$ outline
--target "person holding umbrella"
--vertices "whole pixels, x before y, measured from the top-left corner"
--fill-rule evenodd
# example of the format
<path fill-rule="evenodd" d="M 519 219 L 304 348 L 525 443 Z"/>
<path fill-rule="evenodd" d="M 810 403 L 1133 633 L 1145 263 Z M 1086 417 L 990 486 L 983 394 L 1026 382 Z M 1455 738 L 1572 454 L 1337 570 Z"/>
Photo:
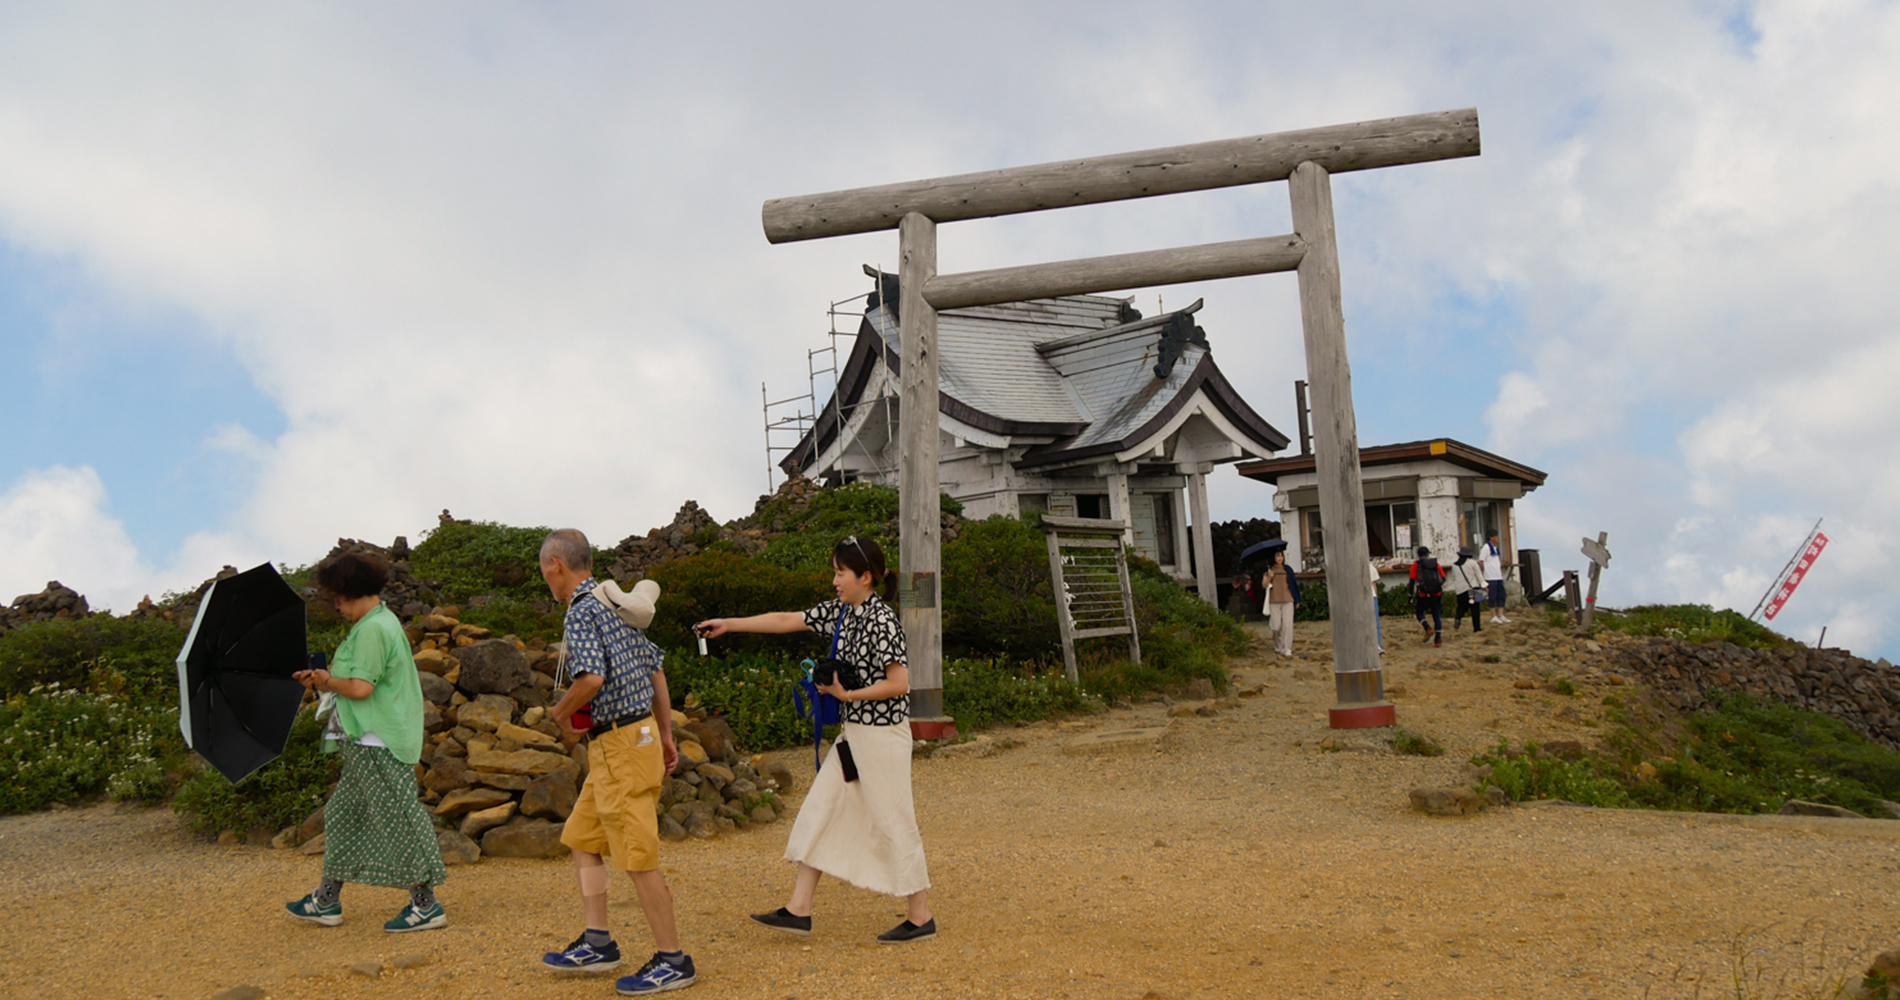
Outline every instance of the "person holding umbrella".
<path fill-rule="evenodd" d="M 1282 546 L 1272 550 L 1273 562 L 1265 575 L 1266 579 L 1268 618 L 1274 634 L 1275 648 L 1282 658 L 1291 658 L 1293 651 L 1294 610 L 1300 599 L 1300 589 L 1292 568 L 1286 562 L 1286 548 Z"/>
<path fill-rule="evenodd" d="M 409 889 L 410 901 L 383 928 L 392 933 L 437 929 L 446 925 L 446 913 L 432 889 L 447 879 L 432 821 L 419 800 L 415 771 L 423 741 L 423 695 L 403 627 L 379 597 L 390 570 L 380 559 L 348 552 L 318 566 L 314 580 L 352 627 L 333 657 L 331 668 L 300 671 L 293 675 L 309 690 L 334 697 L 329 740 L 344 758 L 340 778 L 325 808 L 325 850 L 322 879 L 313 893 L 286 905 L 291 916 L 327 927 L 342 923 L 340 891 L 349 882 Z"/>

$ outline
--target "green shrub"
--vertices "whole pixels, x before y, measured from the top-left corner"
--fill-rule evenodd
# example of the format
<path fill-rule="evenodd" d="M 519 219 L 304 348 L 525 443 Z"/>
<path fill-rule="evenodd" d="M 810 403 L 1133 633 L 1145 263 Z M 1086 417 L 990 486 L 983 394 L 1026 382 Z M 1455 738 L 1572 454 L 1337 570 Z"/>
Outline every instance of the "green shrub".
<path fill-rule="evenodd" d="M 1330 619 L 1329 593 L 1325 580 L 1321 579 L 1302 582 L 1300 586 L 1300 602 L 1296 605 L 1294 613 L 1295 621 L 1325 621 Z"/>
<path fill-rule="evenodd" d="M 896 533 L 899 497 L 895 488 L 870 483 L 855 483 L 819 491 L 806 509 L 783 513 L 783 502 L 769 505 L 753 518 L 756 522 L 788 534 L 773 540 L 757 559 L 782 569 L 830 576 L 830 553 L 840 539 L 851 534 L 874 539 L 885 553 L 888 569 L 898 570 L 898 539 Z"/>
<path fill-rule="evenodd" d="M 494 523 L 457 520 L 437 526 L 413 549 L 410 560 L 412 572 L 419 578 L 433 583 L 444 599 L 458 605 L 477 595 L 493 593 L 527 602 L 546 599 L 549 592 L 539 573 L 539 550 L 550 529 L 543 527 L 513 527 Z M 604 551 L 594 548 L 594 567 L 605 569 Z"/>
<path fill-rule="evenodd" d="M 1422 734 L 1416 733 L 1402 727 L 1394 727 L 1391 742 L 1392 749 L 1398 754 L 1431 757 L 1442 756 L 1445 752 L 1443 747 L 1430 738 Z"/>
<path fill-rule="evenodd" d="M 943 694 L 945 710 L 963 731 L 972 732 L 1004 722 L 1037 720 L 1098 709 L 1100 703 L 1077 685 L 1069 682 L 1059 666 L 1012 663 L 1006 659 L 955 659 L 944 662 Z"/>
<path fill-rule="evenodd" d="M 794 745 L 811 739 L 811 724 L 797 715 L 791 688 L 804 674 L 798 660 L 784 655 L 740 653 L 715 657 L 677 654 L 667 656 L 666 671 L 669 692 L 676 705 L 691 693 L 706 710 L 723 717 L 745 749 L 758 751 Z"/>
<path fill-rule="evenodd" d="M 104 613 L 82 617 L 21 624 L 0 637 L 0 698 L 22 693 L 37 685 L 61 684 L 68 689 L 88 684 L 87 672 L 102 658 L 107 658 L 136 698 L 159 697 L 168 691 L 175 700 L 176 660 L 186 633 L 163 619 L 116 618 Z"/>
<path fill-rule="evenodd" d="M 669 655 L 666 668 L 669 692 L 678 704 L 690 693 L 708 711 L 722 716 L 746 749 L 757 751 L 806 743 L 812 738 L 810 722 L 798 717 L 792 688 L 805 672 L 799 661 L 788 656 L 746 653 L 715 657 Z M 1091 710 L 1099 704 L 1079 687 L 1069 683 L 1058 668 L 999 660 L 949 659 L 944 664 L 943 691 L 946 710 L 964 731 L 974 731 L 1005 722 L 1031 720 Z"/>
<path fill-rule="evenodd" d="M 1001 656 L 1023 661 L 1061 657 L 1060 640 L 1045 538 L 1033 515 L 1020 519 L 1001 516 L 964 524 L 958 539 L 944 546 L 942 557 L 944 646 L 946 654 L 977 658 Z"/>
<path fill-rule="evenodd" d="M 115 674 L 108 657 L 90 667 L 95 683 L 89 690 L 56 683 L 31 688 L 0 703 L 0 813 L 24 812 L 106 794 L 118 799 L 154 802 L 165 794 L 165 772 L 181 763 L 185 751 L 178 730 L 176 701 L 169 708 L 132 696 L 123 685 L 113 685 Z"/>
<path fill-rule="evenodd" d="M 1557 799 L 1593 806 L 1622 807 L 1631 804 L 1623 785 L 1613 774 L 1606 774 L 1601 759 L 1587 757 L 1574 762 L 1539 755 L 1537 744 L 1527 742 L 1522 753 L 1512 753 L 1507 742 L 1502 739 L 1493 753 L 1472 757 L 1472 764 L 1490 767 L 1489 783 L 1499 787 L 1514 801 Z"/>
<path fill-rule="evenodd" d="M 667 650 L 696 650 L 697 641 L 690 626 L 709 618 L 750 616 L 770 612 L 802 611 L 835 596 L 828 571 L 791 570 L 729 552 L 705 552 L 655 566 L 650 576 L 663 588 L 649 636 Z M 720 657 L 733 653 L 767 653 L 784 658 L 798 640 L 790 636 L 733 634 L 712 641 Z M 806 644 L 798 649 L 816 648 L 817 636 L 812 633 Z"/>
<path fill-rule="evenodd" d="M 1730 609 L 1717 610 L 1707 605 L 1645 605 L 1619 612 L 1598 614 L 1593 620 L 1599 627 L 1641 636 L 1654 636 L 1676 638 L 1694 642 L 1727 642 L 1747 648 L 1773 648 L 1789 644 L 1790 640 Z"/>
<path fill-rule="evenodd" d="M 293 726 L 284 754 L 235 785 L 216 770 L 202 764 L 179 788 L 172 805 L 199 834 L 212 835 L 227 829 L 243 832 L 258 828 L 276 830 L 299 822 L 322 805 L 340 769 L 340 755 L 321 752 L 322 723 L 316 720 L 313 709 L 306 709 Z"/>

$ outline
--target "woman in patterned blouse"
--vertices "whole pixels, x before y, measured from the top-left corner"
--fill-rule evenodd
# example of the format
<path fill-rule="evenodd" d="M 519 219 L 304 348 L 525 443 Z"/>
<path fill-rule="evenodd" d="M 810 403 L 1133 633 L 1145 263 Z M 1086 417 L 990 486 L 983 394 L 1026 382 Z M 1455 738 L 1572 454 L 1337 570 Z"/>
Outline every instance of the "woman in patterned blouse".
<path fill-rule="evenodd" d="M 794 822 L 784 857 L 799 865 L 788 903 L 773 913 L 751 915 L 760 924 L 801 935 L 810 933 L 813 898 L 822 873 L 880 893 L 908 897 L 908 919 L 878 937 L 885 944 L 934 938 L 937 929 L 929 906 L 927 865 L 915 817 L 911 788 L 907 653 L 903 627 L 889 602 L 895 583 L 880 548 L 871 540 L 849 535 L 834 548 L 831 559 L 837 599 L 803 612 L 778 612 L 737 619 L 712 619 L 698 625 L 701 635 L 716 637 L 731 632 L 777 633 L 814 632 L 837 639 L 837 656 L 856 669 L 859 686 L 847 689 L 841 679 L 819 689 L 842 701 L 842 728 Z M 857 780 L 847 780 L 839 761 L 841 750 L 856 764 Z M 881 581 L 884 597 L 875 593 Z"/>

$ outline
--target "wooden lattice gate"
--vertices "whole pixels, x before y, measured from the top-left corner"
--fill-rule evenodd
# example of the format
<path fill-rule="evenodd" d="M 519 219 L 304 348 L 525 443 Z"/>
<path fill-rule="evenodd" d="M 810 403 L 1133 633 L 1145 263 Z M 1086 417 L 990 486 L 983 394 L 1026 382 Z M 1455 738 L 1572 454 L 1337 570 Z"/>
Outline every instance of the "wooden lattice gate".
<path fill-rule="evenodd" d="M 1081 639 L 1127 634 L 1131 661 L 1139 665 L 1141 656 L 1124 541 L 1128 526 L 1123 521 L 1043 515 L 1042 521 L 1050 556 L 1051 577 L 1062 640 L 1066 675 L 1072 683 L 1079 680 L 1074 644 Z"/>

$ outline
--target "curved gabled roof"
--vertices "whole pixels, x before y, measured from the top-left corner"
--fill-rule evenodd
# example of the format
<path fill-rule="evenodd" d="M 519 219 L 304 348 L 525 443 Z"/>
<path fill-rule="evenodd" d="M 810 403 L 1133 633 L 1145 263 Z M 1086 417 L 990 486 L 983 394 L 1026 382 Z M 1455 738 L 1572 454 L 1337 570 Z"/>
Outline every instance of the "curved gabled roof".
<path fill-rule="evenodd" d="M 1284 449 L 1289 440 L 1248 406 L 1215 366 L 1200 330 L 1191 321 L 1192 308 L 1143 319 L 1122 299 L 1099 296 L 1067 296 L 941 312 L 938 320 L 939 410 L 973 428 L 1000 435 L 1057 438 L 1031 451 L 1018 464 L 1025 467 L 1056 464 L 1123 451 L 1158 431 L 1198 392 L 1210 401 L 1258 452 Z M 838 382 L 836 401 L 827 403 L 813 428 L 780 464 L 807 470 L 814 458 L 828 448 L 838 432 L 837 412 L 849 413 L 862 398 L 878 362 L 901 374 L 902 358 L 891 276 L 885 276 L 881 294 L 867 311 Z M 1171 337 L 1171 362 L 1162 361 L 1163 339 Z"/>

